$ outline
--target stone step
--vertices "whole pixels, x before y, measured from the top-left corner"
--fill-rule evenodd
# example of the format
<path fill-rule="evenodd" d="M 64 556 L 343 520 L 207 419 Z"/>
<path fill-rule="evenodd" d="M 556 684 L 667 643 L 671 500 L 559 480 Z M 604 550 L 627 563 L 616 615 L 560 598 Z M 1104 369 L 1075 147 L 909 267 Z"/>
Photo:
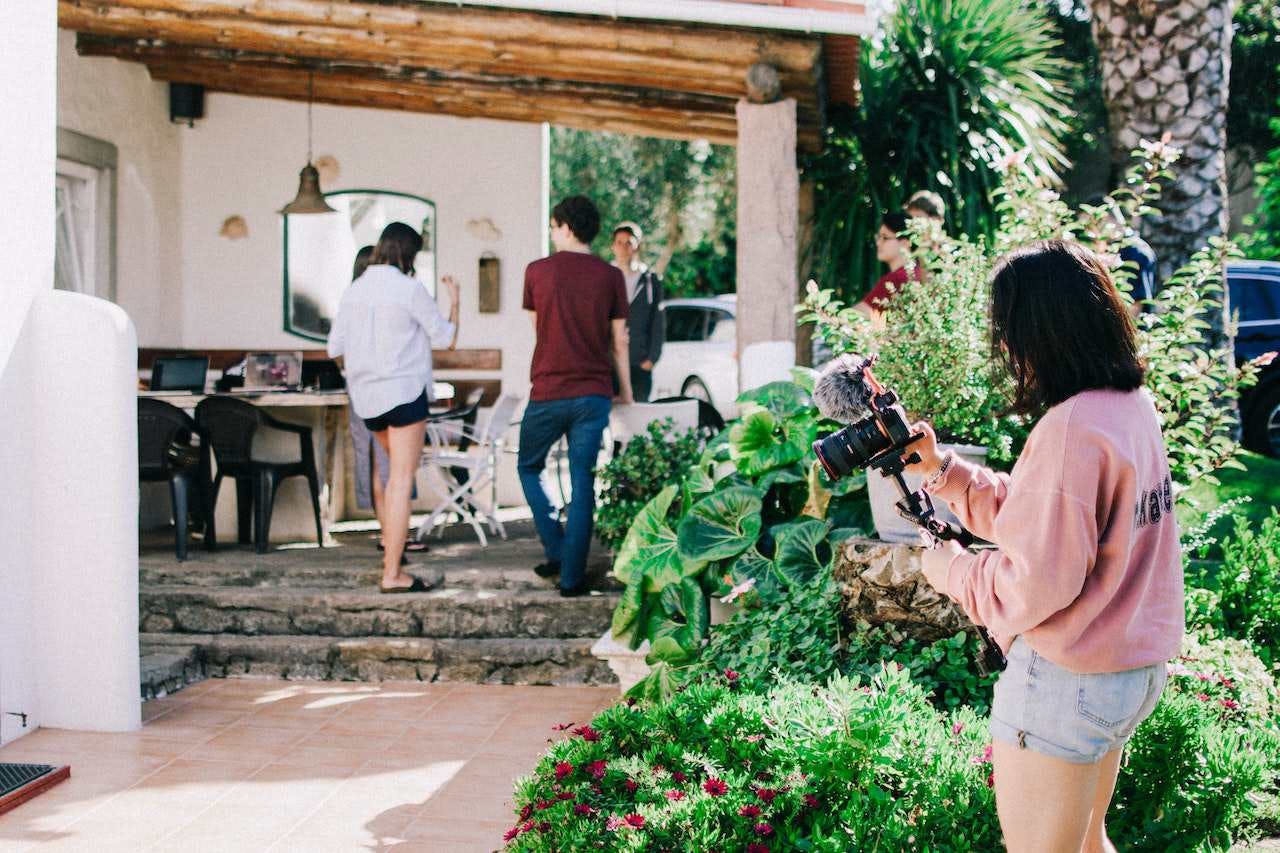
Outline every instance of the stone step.
<path fill-rule="evenodd" d="M 555 590 L 466 589 L 446 587 L 422 594 L 387 595 L 374 591 L 339 590 L 318 588 L 239 588 L 147 585 L 140 590 L 140 625 L 142 632 L 180 634 L 307 635 L 331 637 L 417 637 L 471 639 L 490 638 L 558 638 L 597 637 L 608 627 L 619 596 L 615 593 L 594 593 L 580 598 L 562 599 Z"/>
<path fill-rule="evenodd" d="M 175 638 L 176 642 L 141 643 L 140 672 L 141 697 L 144 701 L 169 695 L 187 685 L 203 679 L 204 673 L 200 660 L 198 647 L 188 639 Z"/>
<path fill-rule="evenodd" d="M 352 680 L 363 681 L 404 680 L 551 685 L 612 684 L 617 682 L 606 664 L 591 655 L 590 648 L 596 638 L 588 636 L 557 639 L 506 638 L 468 639 L 399 638 L 365 636 L 344 638 L 312 636 L 248 636 L 233 634 L 142 634 L 142 643 L 149 648 L 194 646 L 202 668 L 210 677 L 251 676 L 296 679 Z"/>

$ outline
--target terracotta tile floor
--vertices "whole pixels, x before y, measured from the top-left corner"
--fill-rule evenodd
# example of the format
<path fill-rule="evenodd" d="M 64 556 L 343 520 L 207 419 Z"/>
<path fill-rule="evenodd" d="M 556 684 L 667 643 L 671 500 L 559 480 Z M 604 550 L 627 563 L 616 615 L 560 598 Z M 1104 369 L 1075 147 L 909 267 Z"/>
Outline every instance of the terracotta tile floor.
<path fill-rule="evenodd" d="M 512 781 L 530 770 L 559 722 L 583 722 L 617 698 L 616 688 L 527 687 L 383 682 L 379 684 L 232 679 L 206 681 L 143 706 L 145 728 L 132 734 L 99 734 L 43 729 L 0 748 L 0 762 L 71 763 L 73 778 L 0 818 L 0 851 L 136 851 L 316 853 L 363 850 L 446 853 L 496 850 L 512 820 Z"/>

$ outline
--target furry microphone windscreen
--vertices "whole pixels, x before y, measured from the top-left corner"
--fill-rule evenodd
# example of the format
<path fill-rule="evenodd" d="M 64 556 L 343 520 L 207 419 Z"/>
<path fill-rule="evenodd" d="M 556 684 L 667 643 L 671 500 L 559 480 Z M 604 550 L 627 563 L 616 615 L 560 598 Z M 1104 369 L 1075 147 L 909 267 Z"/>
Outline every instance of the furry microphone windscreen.
<path fill-rule="evenodd" d="M 815 385 L 813 399 L 821 414 L 826 418 L 842 423 L 852 423 L 863 419 L 871 414 L 871 391 L 864 379 L 864 372 L 871 360 L 855 354 L 845 354 L 831 361 L 823 371 Z"/>

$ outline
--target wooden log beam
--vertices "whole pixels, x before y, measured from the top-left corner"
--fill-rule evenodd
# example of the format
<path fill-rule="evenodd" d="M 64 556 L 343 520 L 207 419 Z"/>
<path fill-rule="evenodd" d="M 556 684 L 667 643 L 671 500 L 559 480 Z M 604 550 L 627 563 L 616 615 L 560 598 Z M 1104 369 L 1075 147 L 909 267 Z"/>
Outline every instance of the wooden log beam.
<path fill-rule="evenodd" d="M 59 24 L 78 31 L 119 37 L 148 38 L 195 46 L 222 47 L 323 60 L 353 60 L 483 74 L 532 75 L 546 78 L 649 87 L 728 97 L 740 96 L 748 60 L 768 60 L 782 72 L 784 93 L 805 104 L 814 102 L 821 40 L 750 34 L 750 45 L 743 45 L 744 31 L 724 29 L 722 44 L 699 28 L 640 25 L 572 18 L 542 14 L 326 2 L 319 0 L 59 0 Z M 612 31 L 616 29 L 631 33 L 626 39 Z M 776 50 L 774 44 L 789 46 L 791 50 Z"/>
<path fill-rule="evenodd" d="M 416 81 L 406 82 L 328 74 L 314 77 L 314 101 L 331 104 L 527 122 L 547 122 L 568 127 L 679 139 L 705 139 L 722 145 L 736 142 L 736 120 L 733 115 L 651 107 L 640 110 L 630 103 L 600 98 L 588 100 L 573 96 L 548 94 L 530 98 L 504 91 L 467 88 L 452 84 L 432 86 Z M 147 66 L 154 80 L 197 83 L 212 90 L 254 96 L 306 100 L 309 94 L 309 73 L 301 69 L 248 70 L 231 63 L 190 63 L 172 65 L 156 63 Z"/>

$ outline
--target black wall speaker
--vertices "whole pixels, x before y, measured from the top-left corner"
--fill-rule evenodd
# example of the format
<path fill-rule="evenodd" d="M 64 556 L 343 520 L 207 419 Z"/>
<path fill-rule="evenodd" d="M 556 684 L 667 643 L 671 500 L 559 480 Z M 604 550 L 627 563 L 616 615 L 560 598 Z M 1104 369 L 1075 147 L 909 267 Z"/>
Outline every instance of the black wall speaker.
<path fill-rule="evenodd" d="M 204 118 L 204 87 L 197 84 L 175 83 L 170 82 L 169 89 L 170 119 L 174 123 L 185 123 L 193 128 L 195 120 Z"/>

